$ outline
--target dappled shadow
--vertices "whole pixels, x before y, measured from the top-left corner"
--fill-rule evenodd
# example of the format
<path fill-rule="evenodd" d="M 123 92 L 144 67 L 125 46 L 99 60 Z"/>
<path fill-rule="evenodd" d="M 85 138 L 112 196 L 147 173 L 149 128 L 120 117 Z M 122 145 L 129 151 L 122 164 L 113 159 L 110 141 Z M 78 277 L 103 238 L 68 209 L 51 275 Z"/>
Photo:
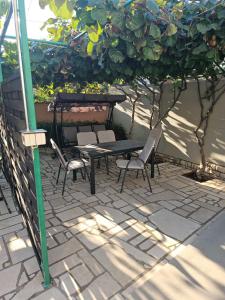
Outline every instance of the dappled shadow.
<path fill-rule="evenodd" d="M 108 299 L 115 294 L 125 295 L 125 299 L 165 299 L 170 300 L 169 296 L 163 288 L 154 283 L 151 270 L 167 257 L 180 245 L 179 241 L 160 230 L 151 221 L 150 216 L 165 209 L 164 205 L 168 206 L 175 213 L 179 213 L 178 207 L 187 205 L 183 201 L 189 197 L 192 190 L 196 192 L 202 186 L 180 176 L 184 171 L 180 167 L 164 164 L 160 165 L 161 175 L 152 180 L 153 191 L 152 195 L 147 188 L 147 182 L 140 177 L 136 179 L 135 173 L 128 174 L 123 194 L 119 193 L 120 185 L 116 182 L 118 171 L 115 167 L 114 159 L 110 160 L 110 176 L 106 174 L 104 166 L 97 170 L 96 179 L 96 195 L 90 195 L 88 182 L 83 181 L 79 173 L 77 182 L 72 182 L 72 176 L 68 178 L 65 195 L 61 196 L 61 182 L 57 188 L 55 182 L 57 170 L 57 161 L 51 159 L 50 155 L 42 156 L 42 167 L 46 212 L 50 267 L 50 271 L 60 290 L 68 297 L 76 297 L 80 299 L 100 300 L 102 296 Z M 177 280 L 170 283 L 169 276 L 163 278 L 163 283 L 178 293 L 182 293 L 182 288 Z M 181 265 L 183 277 L 186 277 L 185 281 L 193 285 L 198 285 L 198 281 L 193 277 L 191 272 Z M 183 195 L 187 192 L 186 197 L 178 195 L 183 191 Z M 190 218 L 193 211 L 188 214 L 186 218 Z M 174 187 L 178 183 L 178 188 Z"/>
<path fill-rule="evenodd" d="M 201 233 L 192 244 L 188 246 L 182 251 L 165 266 L 161 268 L 156 272 L 144 280 L 138 285 L 138 283 L 126 291 L 126 299 L 133 299 L 137 300 L 146 299 L 165 299 L 169 300 L 180 299 L 216 299 L 220 300 L 224 299 L 225 291 L 224 277 L 225 273 L 225 251 L 224 247 L 225 243 L 225 237 L 223 228 L 225 224 L 224 219 L 224 212 L 217 221 Z"/>

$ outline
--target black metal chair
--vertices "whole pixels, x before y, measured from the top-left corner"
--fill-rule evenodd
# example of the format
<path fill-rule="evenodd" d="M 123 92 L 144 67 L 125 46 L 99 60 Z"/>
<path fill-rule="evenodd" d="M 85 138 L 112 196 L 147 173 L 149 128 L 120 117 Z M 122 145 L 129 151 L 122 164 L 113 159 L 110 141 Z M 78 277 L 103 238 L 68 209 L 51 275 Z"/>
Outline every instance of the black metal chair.
<path fill-rule="evenodd" d="M 145 172 L 149 187 L 150 191 L 151 192 L 152 192 L 151 183 L 150 185 L 150 180 L 147 168 L 149 158 L 153 152 L 154 150 L 155 144 L 155 140 L 153 137 L 149 136 L 143 149 L 140 153 L 138 157 L 139 158 L 131 158 L 130 160 L 120 159 L 116 161 L 117 167 L 121 169 L 120 170 L 118 178 L 118 183 L 119 181 L 121 176 L 122 170 L 124 170 L 124 174 L 121 187 L 120 193 L 122 193 L 126 175 L 128 170 L 131 170 L 142 171 L 143 177 L 145 180 L 144 173 Z"/>
<path fill-rule="evenodd" d="M 89 174 L 87 168 L 91 164 L 86 160 L 81 158 L 77 159 L 74 159 L 67 161 L 66 157 L 62 153 L 57 145 L 52 138 L 50 140 L 52 147 L 56 154 L 60 164 L 59 167 L 56 183 L 57 185 L 58 183 L 59 178 L 61 170 L 62 167 L 65 171 L 65 173 L 63 183 L 62 195 L 63 195 L 65 190 L 65 186 L 67 175 L 70 171 L 73 171 L 73 180 L 77 179 L 76 178 L 76 171 L 84 169 L 84 171 L 88 178 L 90 181 Z M 83 178 L 83 174 L 81 171 L 82 176 Z M 84 180 L 85 178 L 86 176 L 84 176 Z"/>

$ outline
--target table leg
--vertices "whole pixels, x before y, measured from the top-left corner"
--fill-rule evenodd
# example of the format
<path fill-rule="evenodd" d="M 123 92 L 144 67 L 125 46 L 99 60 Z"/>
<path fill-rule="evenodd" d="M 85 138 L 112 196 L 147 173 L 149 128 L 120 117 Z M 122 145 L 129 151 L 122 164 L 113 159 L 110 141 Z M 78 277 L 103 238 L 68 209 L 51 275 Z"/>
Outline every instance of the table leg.
<path fill-rule="evenodd" d="M 90 182 L 91 194 L 95 194 L 95 172 L 94 159 L 91 159 L 91 167 L 90 178 Z"/>
<path fill-rule="evenodd" d="M 153 150 L 151 157 L 151 178 L 154 178 L 154 171 L 155 157 L 155 151 Z"/>
<path fill-rule="evenodd" d="M 73 170 L 73 181 L 74 183 L 77 179 L 77 170 Z"/>

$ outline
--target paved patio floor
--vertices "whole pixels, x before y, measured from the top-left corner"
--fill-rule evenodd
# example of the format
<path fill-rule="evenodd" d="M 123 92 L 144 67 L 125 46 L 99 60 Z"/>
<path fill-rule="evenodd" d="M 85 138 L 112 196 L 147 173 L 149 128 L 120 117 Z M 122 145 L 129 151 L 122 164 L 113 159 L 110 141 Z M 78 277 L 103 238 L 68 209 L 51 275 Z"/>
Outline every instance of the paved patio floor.
<path fill-rule="evenodd" d="M 23 225 L 21 216 L 15 210 L 8 185 L 1 179 L 4 194 L 13 212 L 10 216 L 3 202 L 0 203 L 0 299 L 72 299 L 93 300 L 110 299 L 115 300 L 130 299 L 129 292 L 142 278 L 146 284 L 141 285 L 141 300 L 150 299 L 145 292 L 151 278 L 151 273 L 160 266 L 164 267 L 177 248 L 195 234 L 207 223 L 223 210 L 225 206 L 225 182 L 215 179 L 202 184 L 182 176 L 188 170 L 166 163 L 160 165 L 161 175 L 152 180 L 153 193 L 148 192 L 147 183 L 142 178 L 136 179 L 134 173 L 130 173 L 125 184 L 124 193 L 119 193 L 120 185 L 116 183 L 118 171 L 111 162 L 111 174 L 107 175 L 103 166 L 97 170 L 96 182 L 96 195 L 90 195 L 89 184 L 79 177 L 75 184 L 69 177 L 64 197 L 61 196 L 62 183 L 55 187 L 55 181 L 57 169 L 57 161 L 52 159 L 50 155 L 41 154 L 48 240 L 50 269 L 53 280 L 53 286 L 45 291 L 42 286 L 42 276 L 38 265 L 26 230 Z"/>

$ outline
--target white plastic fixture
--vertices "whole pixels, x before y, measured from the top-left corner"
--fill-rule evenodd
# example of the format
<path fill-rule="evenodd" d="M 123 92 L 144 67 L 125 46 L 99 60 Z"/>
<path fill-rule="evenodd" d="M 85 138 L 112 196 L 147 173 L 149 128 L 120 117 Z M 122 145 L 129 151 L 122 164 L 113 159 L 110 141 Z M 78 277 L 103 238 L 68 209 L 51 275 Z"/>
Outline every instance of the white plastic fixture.
<path fill-rule="evenodd" d="M 36 147 L 41 145 L 45 145 L 46 143 L 46 133 L 47 131 L 42 129 L 39 129 L 35 130 L 27 130 L 21 131 L 22 143 L 23 141 L 24 146 L 29 147 Z"/>

